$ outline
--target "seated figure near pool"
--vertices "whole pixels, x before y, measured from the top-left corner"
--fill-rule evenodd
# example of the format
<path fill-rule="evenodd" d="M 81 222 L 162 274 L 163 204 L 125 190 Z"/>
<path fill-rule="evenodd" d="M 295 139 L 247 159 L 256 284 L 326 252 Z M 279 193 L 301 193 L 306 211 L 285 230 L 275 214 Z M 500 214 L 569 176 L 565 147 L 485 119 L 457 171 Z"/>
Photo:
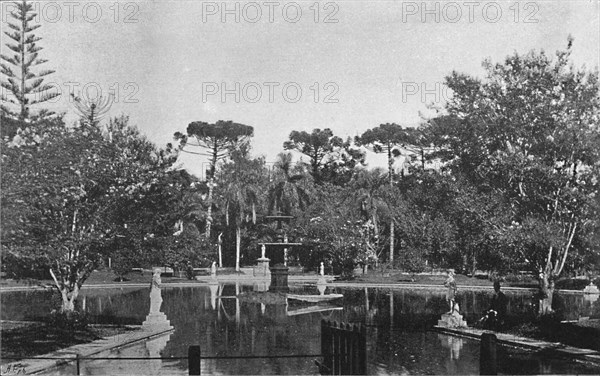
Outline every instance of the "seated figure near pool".
<path fill-rule="evenodd" d="M 507 305 L 507 299 L 504 293 L 500 291 L 501 286 L 499 281 L 494 281 L 494 294 L 489 308 L 484 315 L 480 321 L 484 328 L 494 330 L 500 330 L 503 326 L 506 315 Z"/>

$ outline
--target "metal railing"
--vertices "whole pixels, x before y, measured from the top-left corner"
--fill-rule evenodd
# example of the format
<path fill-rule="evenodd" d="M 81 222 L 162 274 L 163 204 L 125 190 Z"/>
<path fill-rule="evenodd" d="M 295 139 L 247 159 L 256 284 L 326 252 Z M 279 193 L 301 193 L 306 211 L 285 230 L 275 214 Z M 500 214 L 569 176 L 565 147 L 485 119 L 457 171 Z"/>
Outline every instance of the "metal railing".
<path fill-rule="evenodd" d="M 41 360 L 55 360 L 58 362 L 52 367 L 62 367 L 70 364 L 74 364 L 76 368 L 76 375 L 81 375 L 81 363 L 85 361 L 134 361 L 139 360 L 143 361 L 154 360 L 188 360 L 188 375 L 201 375 L 200 370 L 201 360 L 206 359 L 215 359 L 219 360 L 236 359 L 267 359 L 290 358 L 321 358 L 322 354 L 300 354 L 278 355 L 250 355 L 228 356 L 202 356 L 201 349 L 199 345 L 188 346 L 188 356 L 182 357 L 114 357 L 85 357 L 75 353 L 73 357 L 48 357 L 40 356 L 32 358 L 14 357 L 2 357 L 6 360 L 26 360 L 30 359 Z M 12 363 L 0 367 L 2 375 L 26 373 L 25 366 L 18 363 Z"/>
<path fill-rule="evenodd" d="M 274 359 L 297 358 L 313 358 L 316 365 L 321 374 L 367 374 L 366 327 L 363 325 L 353 325 L 321 320 L 321 354 L 258 355 L 210 356 L 202 356 L 201 347 L 197 345 L 189 346 L 187 357 L 105 357 L 83 356 L 74 353 L 72 357 L 46 357 L 42 356 L 30 358 L 4 357 L 4 359 L 25 360 L 29 359 L 42 360 L 56 360 L 55 364 L 49 367 L 62 367 L 74 364 L 76 369 L 76 375 L 81 375 L 81 362 L 86 361 L 109 361 L 188 360 L 188 375 L 201 375 L 201 360 L 206 359 L 215 359 L 219 360 L 234 359 Z M 20 370 L 25 371 L 24 366 L 19 368 L 20 363 L 11 363 L 10 366 L 14 368 L 13 372 L 2 372 L 2 374 L 13 374 Z"/>

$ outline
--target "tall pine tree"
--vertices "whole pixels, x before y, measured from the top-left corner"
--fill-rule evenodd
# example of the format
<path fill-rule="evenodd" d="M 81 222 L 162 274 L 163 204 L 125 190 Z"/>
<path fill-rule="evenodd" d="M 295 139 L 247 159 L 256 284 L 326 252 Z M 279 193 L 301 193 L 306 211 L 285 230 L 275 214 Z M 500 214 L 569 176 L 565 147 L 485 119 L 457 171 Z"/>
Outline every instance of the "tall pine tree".
<path fill-rule="evenodd" d="M 48 61 L 38 55 L 43 48 L 37 44 L 42 38 L 37 36 L 32 32 L 42 26 L 31 21 L 38 15 L 34 12 L 32 4 L 25 0 L 13 4 L 17 11 L 10 12 L 13 22 L 7 22 L 6 24 L 10 30 L 3 32 L 9 38 L 9 42 L 5 44 L 8 50 L 13 51 L 13 56 L 0 54 L 0 70 L 2 74 L 1 86 L 9 92 L 2 91 L 0 110 L 2 117 L 28 122 L 36 118 L 51 115 L 51 113 L 43 110 L 34 116 L 30 111 L 31 106 L 53 99 L 60 94 L 51 92 L 52 86 L 43 82 L 45 77 L 55 72 L 51 70 L 43 70 L 36 72 L 34 68 Z"/>

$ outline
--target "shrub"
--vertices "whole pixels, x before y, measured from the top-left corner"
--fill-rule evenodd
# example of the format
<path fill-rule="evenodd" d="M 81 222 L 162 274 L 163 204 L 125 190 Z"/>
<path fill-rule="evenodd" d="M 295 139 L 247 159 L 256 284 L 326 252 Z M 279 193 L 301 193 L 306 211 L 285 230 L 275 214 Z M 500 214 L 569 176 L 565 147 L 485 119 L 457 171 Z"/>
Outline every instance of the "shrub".
<path fill-rule="evenodd" d="M 191 262 L 187 264 L 186 269 L 186 275 L 189 280 L 193 280 L 195 276 L 194 274 L 194 270 L 192 265 Z"/>
<path fill-rule="evenodd" d="M 48 259 L 43 255 L 26 256 L 18 255 L 8 251 L 2 250 L 2 271 L 5 272 L 8 278 L 21 279 L 34 279 L 38 280 L 51 279 L 51 275 L 49 274 Z"/>
<path fill-rule="evenodd" d="M 335 257 L 339 255 L 335 255 L 332 257 L 331 264 L 334 274 L 339 274 L 341 279 L 346 280 L 352 279 L 354 276 L 354 269 L 356 268 L 357 264 L 354 258 L 350 257 Z"/>
<path fill-rule="evenodd" d="M 48 324 L 52 327 L 68 333 L 73 333 L 77 331 L 84 330 L 88 326 L 89 320 L 89 316 L 86 312 L 72 311 L 53 310 L 48 318 Z"/>
<path fill-rule="evenodd" d="M 557 289 L 578 290 L 582 290 L 587 286 L 590 284 L 590 280 L 586 279 L 564 279 L 557 281 L 555 285 Z"/>
<path fill-rule="evenodd" d="M 394 261 L 396 266 L 408 272 L 414 274 L 423 272 L 425 270 L 426 266 L 424 258 L 421 251 L 411 247 L 408 247 L 401 252 L 398 259 Z"/>
<path fill-rule="evenodd" d="M 113 272 L 117 275 L 117 280 L 121 282 L 127 279 L 124 277 L 130 272 L 135 265 L 134 261 L 129 257 L 121 253 L 114 256 L 111 262 Z"/>

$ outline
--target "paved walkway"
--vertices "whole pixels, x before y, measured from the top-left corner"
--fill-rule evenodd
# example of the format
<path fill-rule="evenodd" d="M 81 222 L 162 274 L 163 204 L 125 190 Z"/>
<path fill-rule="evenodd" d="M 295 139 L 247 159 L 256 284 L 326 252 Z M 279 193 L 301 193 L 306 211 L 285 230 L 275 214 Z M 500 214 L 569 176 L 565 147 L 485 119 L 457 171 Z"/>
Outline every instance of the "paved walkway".
<path fill-rule="evenodd" d="M 102 355 L 118 348 L 125 347 L 141 341 L 166 334 L 173 331 L 175 329 L 163 327 L 151 328 L 129 325 L 130 328 L 137 328 L 137 330 L 105 338 L 88 343 L 77 345 L 50 353 L 35 357 L 2 365 L 3 370 L 11 369 L 22 370 L 26 375 L 50 371 L 52 369 L 76 362 L 78 355 L 83 358 Z"/>
<path fill-rule="evenodd" d="M 529 338 L 521 337 L 509 334 L 493 332 L 472 328 L 447 328 L 435 325 L 434 329 L 439 332 L 467 337 L 476 339 L 480 339 L 483 333 L 491 333 L 495 334 L 499 343 L 512 346 L 536 350 L 547 350 L 560 354 L 600 364 L 600 352 L 595 350 L 579 348 L 568 346 L 558 342 L 550 342 Z"/>

